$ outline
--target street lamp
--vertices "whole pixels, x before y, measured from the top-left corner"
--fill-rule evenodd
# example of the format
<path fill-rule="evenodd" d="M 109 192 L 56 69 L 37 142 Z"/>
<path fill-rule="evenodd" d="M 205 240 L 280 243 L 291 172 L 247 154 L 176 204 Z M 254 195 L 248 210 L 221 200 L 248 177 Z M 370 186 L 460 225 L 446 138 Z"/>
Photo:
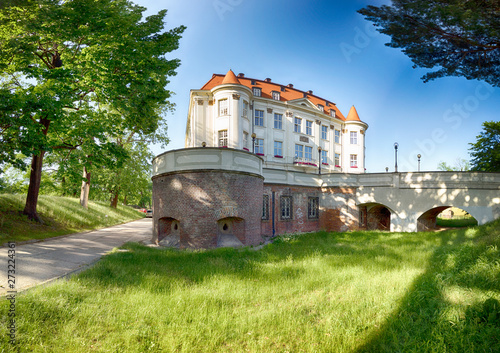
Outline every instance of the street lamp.
<path fill-rule="evenodd" d="M 396 141 L 394 144 L 395 152 L 395 170 L 396 174 L 398 172 L 397 157 L 397 153 L 399 145 Z"/>
<path fill-rule="evenodd" d="M 420 162 L 421 154 L 419 154 L 417 155 L 418 161 L 418 172 L 420 172 Z"/>
<path fill-rule="evenodd" d="M 390 167 L 385 167 L 386 172 L 388 172 L 389 168 Z"/>
<path fill-rule="evenodd" d="M 322 149 L 320 145 L 318 148 L 319 157 L 319 161 L 318 165 L 319 169 L 319 175 L 321 175 L 321 171 L 322 159 L 321 155 L 322 151 Z"/>
<path fill-rule="evenodd" d="M 255 153 L 255 144 L 256 134 L 254 133 L 251 134 L 252 142 L 252 153 Z"/>
<path fill-rule="evenodd" d="M 206 147 L 206 142 L 203 141 L 201 145 L 203 146 L 201 147 Z"/>

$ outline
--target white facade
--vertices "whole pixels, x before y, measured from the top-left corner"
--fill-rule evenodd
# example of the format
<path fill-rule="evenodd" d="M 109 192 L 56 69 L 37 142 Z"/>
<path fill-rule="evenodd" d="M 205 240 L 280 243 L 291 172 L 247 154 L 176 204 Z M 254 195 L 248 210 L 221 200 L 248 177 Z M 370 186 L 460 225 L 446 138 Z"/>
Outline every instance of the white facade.
<path fill-rule="evenodd" d="M 230 71 L 225 75 L 215 75 L 201 90 L 191 90 L 185 147 L 214 147 L 242 149 L 259 154 L 264 159 L 264 167 L 318 173 L 321 165 L 321 172 L 365 173 L 365 131 L 369 126 L 358 118 L 356 111 L 353 106 L 347 118 L 342 115 L 335 104 L 313 95 L 311 91 L 305 92 L 297 90 L 291 85 L 284 86 L 273 82 L 269 79 L 263 81 L 246 78 L 241 74 L 237 77 Z M 252 135 L 256 138 L 254 147 Z"/>

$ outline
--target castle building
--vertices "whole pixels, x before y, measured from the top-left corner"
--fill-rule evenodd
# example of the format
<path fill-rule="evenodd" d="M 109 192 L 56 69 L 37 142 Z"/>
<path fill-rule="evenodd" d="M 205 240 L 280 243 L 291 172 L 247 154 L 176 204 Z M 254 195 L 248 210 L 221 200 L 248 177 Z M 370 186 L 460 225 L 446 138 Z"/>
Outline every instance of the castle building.
<path fill-rule="evenodd" d="M 240 73 L 237 77 L 230 69 L 226 75 L 216 74 L 199 90 L 191 90 L 185 144 L 186 148 L 206 146 L 210 147 L 231 148 L 249 151 L 262 157 L 266 168 L 272 168 L 317 173 L 320 168 L 323 173 L 339 172 L 350 173 L 365 173 L 365 135 L 368 125 L 361 121 L 353 105 L 346 118 L 333 102 L 314 95 L 312 91 L 302 91 L 294 88 L 292 84 L 285 85 L 274 83 L 268 78 L 261 80 L 249 78 Z"/>
<path fill-rule="evenodd" d="M 216 74 L 200 89 L 191 91 L 184 149 L 168 151 L 153 159 L 153 241 L 171 246 L 195 248 L 209 248 L 231 245 L 258 245 L 265 236 L 274 236 L 286 233 L 312 232 L 323 229 L 329 231 L 343 231 L 366 226 L 370 221 L 365 207 L 357 207 L 355 199 L 356 195 L 355 180 L 365 174 L 365 135 L 368 125 L 361 121 L 353 105 L 346 118 L 334 102 L 315 96 L 312 91 L 297 90 L 292 84 L 284 85 L 273 83 L 269 78 L 262 80 L 248 78 L 241 74 L 237 76 L 230 70 L 224 75 Z M 379 212 L 388 223 L 382 208 Z"/>

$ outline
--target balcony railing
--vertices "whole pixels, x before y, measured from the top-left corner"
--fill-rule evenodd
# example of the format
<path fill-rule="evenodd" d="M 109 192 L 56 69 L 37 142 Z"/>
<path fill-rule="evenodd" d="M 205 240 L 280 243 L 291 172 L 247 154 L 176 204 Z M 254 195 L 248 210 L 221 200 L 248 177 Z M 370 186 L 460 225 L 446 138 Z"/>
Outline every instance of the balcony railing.
<path fill-rule="evenodd" d="M 295 165 L 307 167 L 318 167 L 318 162 L 317 160 L 300 157 L 294 157 L 294 161 L 293 162 Z"/>

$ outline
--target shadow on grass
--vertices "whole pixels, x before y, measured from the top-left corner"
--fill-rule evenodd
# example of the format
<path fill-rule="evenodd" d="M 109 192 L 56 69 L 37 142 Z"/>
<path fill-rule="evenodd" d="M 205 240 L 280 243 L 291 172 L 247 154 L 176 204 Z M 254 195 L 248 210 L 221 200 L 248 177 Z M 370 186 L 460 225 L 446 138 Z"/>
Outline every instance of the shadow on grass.
<path fill-rule="evenodd" d="M 358 349 L 356 353 L 373 352 L 500 352 L 500 306 L 497 299 L 487 298 L 493 296 L 500 297 L 500 220 L 483 227 L 444 232 L 437 234 L 443 245 L 437 248 L 430 259 L 426 270 L 413 284 L 398 308 L 386 321 L 383 327 L 371 335 L 365 344 Z M 470 305 L 471 300 L 461 301 L 460 296 L 475 296 L 475 303 Z M 450 295 L 450 291 L 454 291 L 456 296 Z"/>

